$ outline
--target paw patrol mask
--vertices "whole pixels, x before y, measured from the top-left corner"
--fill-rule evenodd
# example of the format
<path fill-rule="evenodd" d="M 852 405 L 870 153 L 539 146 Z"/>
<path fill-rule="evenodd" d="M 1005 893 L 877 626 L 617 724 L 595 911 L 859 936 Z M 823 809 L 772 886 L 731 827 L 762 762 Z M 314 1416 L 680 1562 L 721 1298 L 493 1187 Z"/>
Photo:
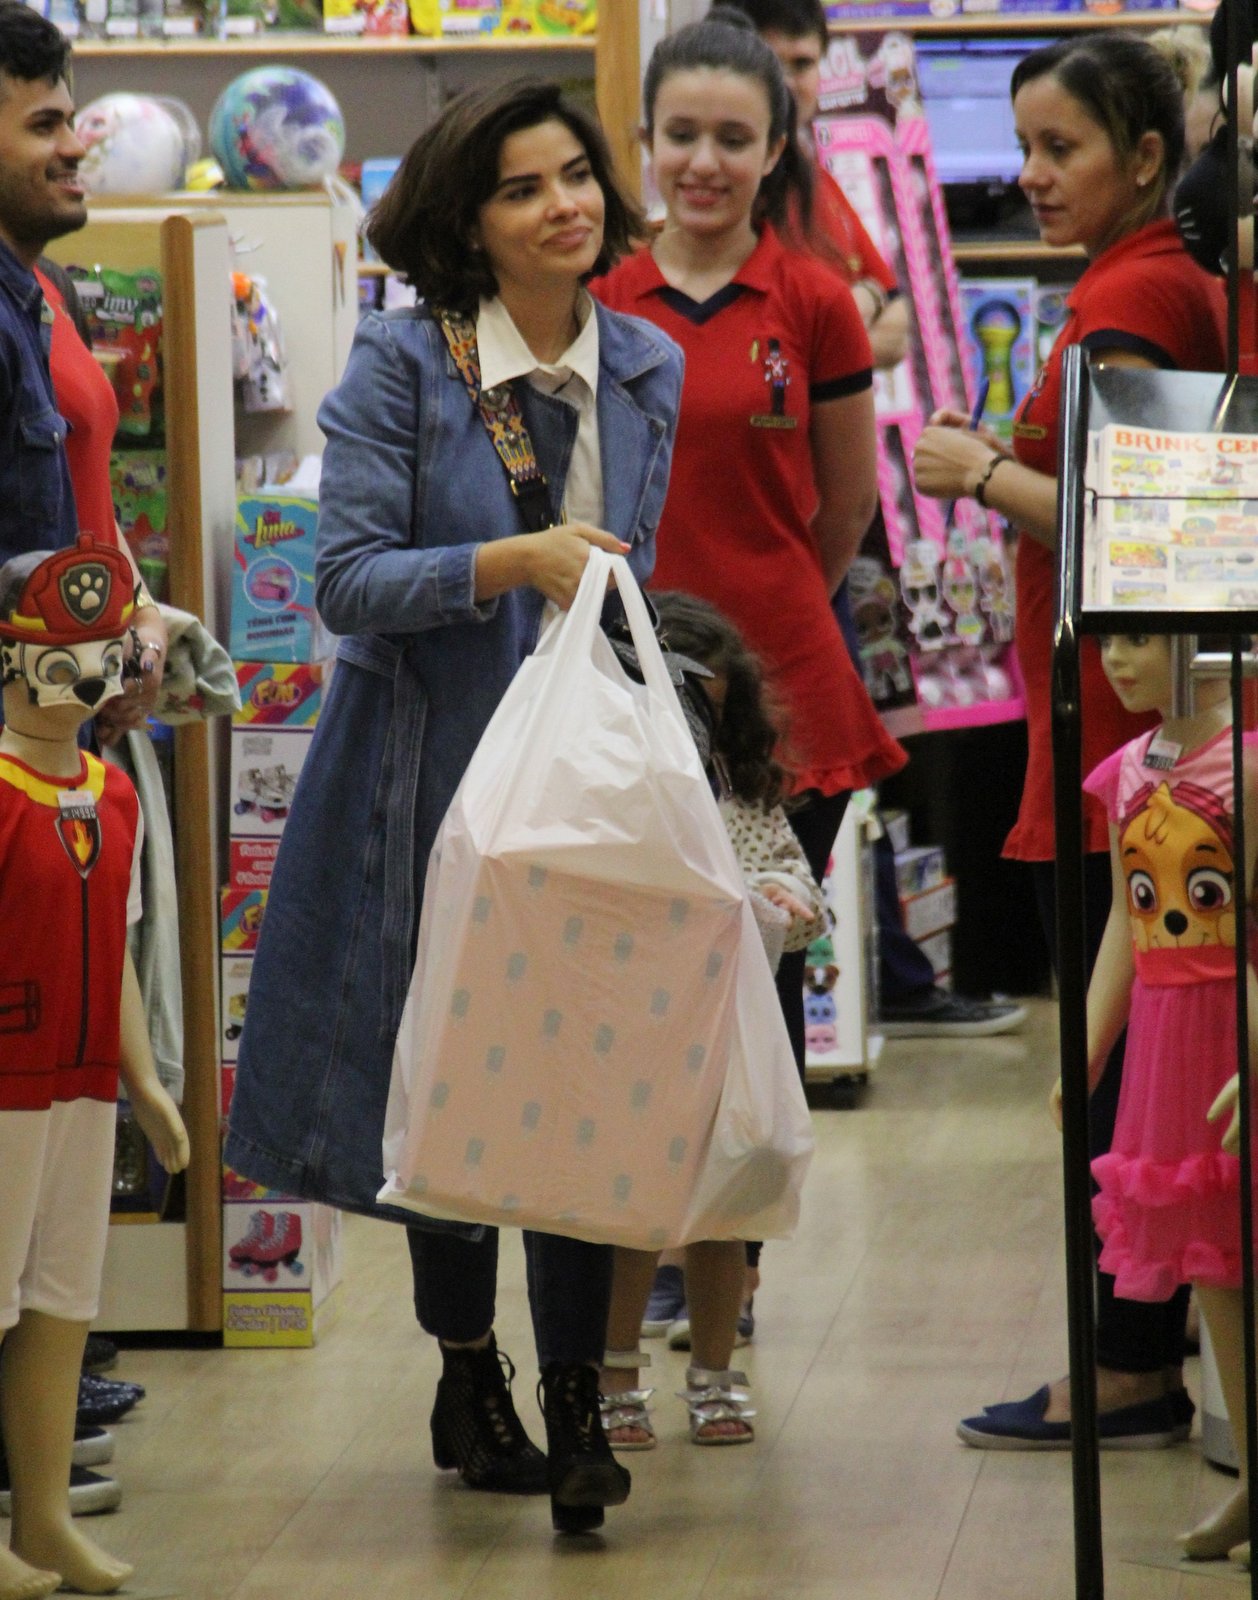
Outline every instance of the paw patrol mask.
<path fill-rule="evenodd" d="M 99 543 L 90 535 L 81 535 L 74 547 L 56 552 L 31 552 L 0 566 L 0 684 L 24 680 L 31 704 L 43 707 L 73 703 L 93 711 L 121 692 L 124 643 L 134 609 L 134 578 L 125 556 L 117 547 Z"/>

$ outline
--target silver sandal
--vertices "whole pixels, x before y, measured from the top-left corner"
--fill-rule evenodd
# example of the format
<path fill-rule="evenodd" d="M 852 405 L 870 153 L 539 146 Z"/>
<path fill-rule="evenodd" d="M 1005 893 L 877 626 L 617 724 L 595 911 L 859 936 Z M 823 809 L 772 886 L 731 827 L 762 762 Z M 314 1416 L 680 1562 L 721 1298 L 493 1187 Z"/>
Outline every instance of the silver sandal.
<path fill-rule="evenodd" d="M 612 1450 L 620 1452 L 644 1451 L 654 1449 L 658 1442 L 650 1415 L 648 1403 L 655 1390 L 649 1387 L 641 1389 L 623 1390 L 600 1396 L 600 1411 L 602 1424 Z M 604 1352 L 603 1367 L 612 1370 L 635 1370 L 651 1365 L 650 1355 L 639 1350 L 609 1351 Z M 613 1430 L 632 1428 L 647 1436 L 639 1439 L 619 1441 L 610 1437 Z"/>
<path fill-rule="evenodd" d="M 751 1397 L 746 1374 L 735 1370 L 716 1371 L 690 1366 L 686 1375 L 687 1388 L 677 1394 L 688 1406 L 691 1442 L 700 1445 L 734 1445 L 754 1442 L 755 1433 L 751 1420 L 757 1413 L 750 1402 Z M 707 1433 L 703 1431 L 713 1423 L 735 1422 L 740 1425 L 736 1432 Z"/>

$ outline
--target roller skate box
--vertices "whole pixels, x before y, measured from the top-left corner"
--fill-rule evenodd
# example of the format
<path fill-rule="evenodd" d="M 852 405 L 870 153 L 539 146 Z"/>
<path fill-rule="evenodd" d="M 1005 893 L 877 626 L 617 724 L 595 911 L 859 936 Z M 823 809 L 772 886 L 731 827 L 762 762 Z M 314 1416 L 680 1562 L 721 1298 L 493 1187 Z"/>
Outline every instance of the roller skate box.
<path fill-rule="evenodd" d="M 290 809 L 297 779 L 310 747 L 314 731 L 310 728 L 272 728 L 248 724 L 232 727 L 230 786 L 232 809 L 229 825 L 229 839 L 279 839 Z"/>
<path fill-rule="evenodd" d="M 334 1303 L 329 1299 L 342 1274 L 341 1213 L 333 1208 L 303 1200 L 225 1203 L 223 1210 L 223 1343 L 229 1348 L 311 1347 L 327 1328 Z"/>
<path fill-rule="evenodd" d="M 245 1017 L 247 994 L 253 962 L 252 955 L 223 955 L 221 959 L 220 978 L 221 1006 L 220 1063 L 233 1066 L 237 1058 L 238 1044 Z"/>

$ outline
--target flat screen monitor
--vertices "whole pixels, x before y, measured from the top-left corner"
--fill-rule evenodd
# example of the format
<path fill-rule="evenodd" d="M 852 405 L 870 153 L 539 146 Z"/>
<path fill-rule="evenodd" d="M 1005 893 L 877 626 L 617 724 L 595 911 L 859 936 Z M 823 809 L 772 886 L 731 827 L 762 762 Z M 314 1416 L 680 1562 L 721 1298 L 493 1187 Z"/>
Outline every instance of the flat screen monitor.
<path fill-rule="evenodd" d="M 1021 167 L 1009 90 L 1013 69 L 1026 53 L 1052 41 L 1046 38 L 942 40 L 918 39 L 915 44 L 920 87 L 940 183 L 948 185 L 1014 186 Z"/>

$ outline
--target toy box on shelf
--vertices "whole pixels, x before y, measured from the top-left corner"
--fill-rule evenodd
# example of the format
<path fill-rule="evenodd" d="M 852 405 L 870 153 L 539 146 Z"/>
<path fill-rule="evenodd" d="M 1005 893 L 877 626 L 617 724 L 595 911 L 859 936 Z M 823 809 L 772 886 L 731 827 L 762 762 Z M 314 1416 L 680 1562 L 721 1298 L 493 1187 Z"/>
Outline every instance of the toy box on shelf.
<path fill-rule="evenodd" d="M 1108 18 L 1129 10 L 1144 12 L 1188 10 L 1212 11 L 1215 1 L 1173 0 L 1074 0 L 826 0 L 826 16 L 833 23 L 846 23 L 884 19 L 933 19 L 1043 16 L 1047 18 L 1054 14 L 1085 13 L 1098 18 L 1098 25 Z"/>
<path fill-rule="evenodd" d="M 1037 285 L 1034 279 L 965 279 L 961 279 L 962 337 L 970 369 L 989 385 L 982 421 L 1007 443 L 1012 440 L 1014 414 L 1034 381 L 1038 365 L 1035 307 Z"/>
<path fill-rule="evenodd" d="M 539 34 L 557 36 L 590 35 L 597 29 L 598 0 L 409 0 L 411 25 L 416 33 L 436 37 L 501 36 L 513 37 Z"/>
<path fill-rule="evenodd" d="M 940 186 L 937 180 L 918 86 L 912 41 L 906 34 L 869 32 L 833 38 L 823 60 L 820 99 L 823 114 L 813 126 L 818 157 L 844 190 L 904 291 L 910 318 L 909 354 L 894 370 L 875 374 L 880 512 L 850 573 L 850 592 L 867 687 L 895 734 L 1007 720 L 1023 714 L 1013 650 L 1012 578 L 998 521 L 965 499 L 948 516 L 945 504 L 917 493 L 909 469 L 916 440 L 934 409 L 969 412 L 976 387 L 962 344 L 962 306 Z"/>
<path fill-rule="evenodd" d="M 866 1032 L 874 997 L 872 868 L 865 843 L 874 805 L 873 791 L 860 791 L 851 798 L 834 846 L 822 887 L 832 927 L 807 948 L 804 990 L 805 1042 L 805 1074 L 807 1082 L 863 1083 L 881 1053 L 882 1037 Z"/>
<path fill-rule="evenodd" d="M 223 1253 L 223 1341 L 225 1347 L 311 1346 L 326 1332 L 334 1304 L 328 1301 L 342 1274 L 341 1212 L 324 1205 L 290 1199 L 261 1190 L 247 1199 L 233 1200 L 228 1197 L 229 1182 L 225 1182 Z M 239 1188 L 249 1187 L 236 1179 Z"/>
<path fill-rule="evenodd" d="M 223 1343 L 230 1347 L 304 1346 L 313 1344 L 328 1324 L 328 1297 L 342 1276 L 340 1213 L 334 1209 L 264 1188 L 230 1169 L 223 1168 Z M 237 1052 L 245 1018 L 249 983 L 266 890 L 223 890 L 223 941 L 221 962 L 220 1111 L 225 1124 L 235 1085 Z"/>
<path fill-rule="evenodd" d="M 250 981 L 274 864 L 301 769 L 309 754 L 331 667 L 323 657 L 330 647 L 313 605 L 313 537 L 317 512 L 315 464 L 309 465 L 302 494 L 274 493 L 264 488 L 238 502 L 230 634 L 235 653 L 253 656 L 234 662 L 241 703 L 231 730 L 229 876 L 221 895 L 220 1108 L 224 1120 L 229 1114 Z M 224 1168 L 222 1270 L 224 1344 L 233 1347 L 312 1344 L 325 1323 L 327 1297 L 340 1278 L 340 1215 L 330 1208 L 262 1188 L 240 1174 Z"/>

